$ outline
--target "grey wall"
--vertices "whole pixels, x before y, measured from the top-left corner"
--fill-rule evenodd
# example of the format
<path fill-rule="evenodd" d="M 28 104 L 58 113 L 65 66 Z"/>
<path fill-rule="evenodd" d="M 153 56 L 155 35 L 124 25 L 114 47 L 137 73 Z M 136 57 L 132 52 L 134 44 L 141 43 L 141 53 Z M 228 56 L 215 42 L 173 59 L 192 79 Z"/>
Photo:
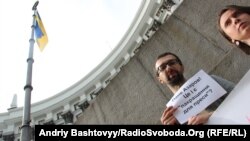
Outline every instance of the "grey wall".
<path fill-rule="evenodd" d="M 185 0 L 182 4 L 168 20 L 155 34 L 140 50 L 112 81 L 97 97 L 83 113 L 75 124 L 160 124 L 160 117 L 167 101 L 171 98 L 172 94 L 167 88 L 159 83 L 155 77 L 153 69 L 156 57 L 163 52 L 168 51 L 175 53 L 181 58 L 185 67 L 185 75 L 187 79 L 201 69 L 205 70 L 207 73 L 214 74 L 221 76 L 236 83 L 239 81 L 250 67 L 250 56 L 246 55 L 238 49 L 234 47 L 223 38 L 217 30 L 217 13 L 226 5 L 231 4 L 246 5 L 250 6 L 250 1 L 246 0 L 221 0 L 217 1 L 213 0 Z"/>

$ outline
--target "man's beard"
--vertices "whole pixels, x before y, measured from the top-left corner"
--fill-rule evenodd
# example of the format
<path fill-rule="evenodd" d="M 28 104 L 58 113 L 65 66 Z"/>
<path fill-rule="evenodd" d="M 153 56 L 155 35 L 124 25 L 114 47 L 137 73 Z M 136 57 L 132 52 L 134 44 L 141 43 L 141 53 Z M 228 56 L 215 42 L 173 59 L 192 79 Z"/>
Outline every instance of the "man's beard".
<path fill-rule="evenodd" d="M 181 86 L 185 81 L 183 74 L 177 73 L 176 75 L 171 78 L 168 77 L 167 80 L 168 78 L 169 85 L 174 86 Z"/>

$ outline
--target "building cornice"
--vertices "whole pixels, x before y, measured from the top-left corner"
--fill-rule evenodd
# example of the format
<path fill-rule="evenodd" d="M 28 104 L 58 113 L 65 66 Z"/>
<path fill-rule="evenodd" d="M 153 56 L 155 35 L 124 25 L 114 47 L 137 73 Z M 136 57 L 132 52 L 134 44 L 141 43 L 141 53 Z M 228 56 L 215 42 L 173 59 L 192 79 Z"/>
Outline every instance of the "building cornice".
<path fill-rule="evenodd" d="M 35 120 L 41 117 L 50 117 L 49 120 L 57 111 L 64 110 L 61 112 L 69 112 L 73 113 L 72 106 L 75 102 L 82 103 L 86 101 L 90 101 L 101 92 L 120 71 L 130 60 L 138 51 L 147 40 L 151 38 L 158 29 L 160 25 L 164 23 L 182 2 L 184 0 L 142 0 L 140 7 L 137 12 L 131 25 L 123 37 L 117 45 L 103 61 L 99 64 L 89 73 L 79 81 L 70 87 L 55 95 L 39 102 L 35 103 L 31 105 L 31 119 Z M 5 113 L 0 113 L 0 130 L 3 130 L 5 132 L 9 132 L 10 128 L 8 128 L 9 124 L 15 124 L 21 122 L 21 118 L 23 113 L 23 107 L 18 108 L 14 108 Z M 49 112 L 52 115 L 48 115 Z"/>

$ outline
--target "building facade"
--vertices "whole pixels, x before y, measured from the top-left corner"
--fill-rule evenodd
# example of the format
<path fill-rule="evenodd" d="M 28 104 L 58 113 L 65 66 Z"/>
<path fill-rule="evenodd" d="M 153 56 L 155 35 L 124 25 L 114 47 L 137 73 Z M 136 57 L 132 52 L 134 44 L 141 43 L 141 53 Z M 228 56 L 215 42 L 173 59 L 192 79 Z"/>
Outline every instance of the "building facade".
<path fill-rule="evenodd" d="M 31 119 L 30 123 L 31 127 L 31 139 L 34 140 L 34 125 L 58 125 L 73 124 L 77 122 L 79 118 L 91 104 L 95 103 L 95 99 L 110 83 L 112 79 L 114 79 L 121 70 L 136 54 L 145 43 L 152 37 L 162 24 L 164 24 L 166 21 L 179 6 L 182 2 L 182 0 L 143 0 L 141 5 L 129 29 L 121 40 L 121 41 L 115 48 L 97 67 L 81 80 L 67 89 L 48 99 L 35 103 L 31 105 Z M 23 107 L 9 109 L 8 112 L 0 114 L 0 140 L 9 141 L 16 141 L 20 140 L 20 129 L 22 126 Z"/>

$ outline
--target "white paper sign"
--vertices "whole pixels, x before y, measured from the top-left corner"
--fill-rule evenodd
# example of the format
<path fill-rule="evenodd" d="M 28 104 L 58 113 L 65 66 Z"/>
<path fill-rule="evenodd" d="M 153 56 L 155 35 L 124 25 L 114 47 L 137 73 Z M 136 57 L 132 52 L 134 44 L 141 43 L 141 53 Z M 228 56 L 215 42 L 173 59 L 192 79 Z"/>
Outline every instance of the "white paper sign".
<path fill-rule="evenodd" d="M 250 124 L 250 69 L 245 75 L 239 82 L 231 92 L 226 98 L 223 102 L 217 109 L 209 119 L 208 123 L 206 124 Z"/>
<path fill-rule="evenodd" d="M 169 107 L 169 106 L 178 107 L 177 111 L 174 114 L 177 119 L 180 123 L 181 124 L 185 123 L 191 117 L 195 115 L 196 115 L 202 111 L 212 103 L 218 99 L 226 93 L 226 91 L 212 78 L 202 70 L 201 70 L 197 73 L 191 78 L 178 90 L 167 104 L 166 106 Z"/>

